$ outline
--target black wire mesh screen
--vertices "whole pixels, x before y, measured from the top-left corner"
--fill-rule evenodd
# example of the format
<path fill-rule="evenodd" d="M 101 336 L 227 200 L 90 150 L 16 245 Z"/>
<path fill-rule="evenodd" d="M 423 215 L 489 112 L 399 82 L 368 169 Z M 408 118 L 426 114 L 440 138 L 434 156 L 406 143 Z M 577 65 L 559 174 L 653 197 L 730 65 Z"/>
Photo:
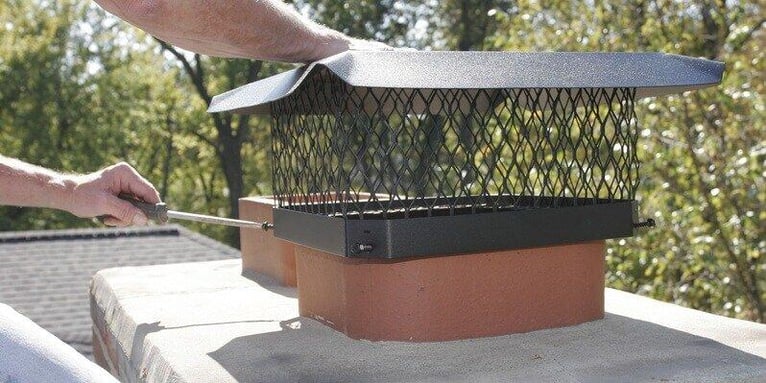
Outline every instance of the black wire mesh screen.
<path fill-rule="evenodd" d="M 395 219 L 597 204 L 633 200 L 638 183 L 637 128 L 634 107 L 635 89 L 555 89 L 439 90 L 352 88 L 339 81 L 326 79 L 301 85 L 313 88 L 273 104 L 273 189 L 280 208 L 349 219 Z"/>

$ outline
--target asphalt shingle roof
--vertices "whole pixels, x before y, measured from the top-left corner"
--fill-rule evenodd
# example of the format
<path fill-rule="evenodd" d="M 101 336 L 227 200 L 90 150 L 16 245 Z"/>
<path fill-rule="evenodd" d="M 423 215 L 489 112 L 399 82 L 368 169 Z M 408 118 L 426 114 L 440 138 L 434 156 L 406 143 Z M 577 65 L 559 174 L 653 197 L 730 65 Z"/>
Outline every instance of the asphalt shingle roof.
<path fill-rule="evenodd" d="M 240 256 L 239 251 L 209 238 L 176 225 L 146 227 L 14 232 L 0 233 L 0 302 L 9 305 L 87 356 L 92 357 L 91 340 L 91 323 L 88 292 L 91 276 L 99 270 L 114 267 L 205 261 L 235 258 Z"/>

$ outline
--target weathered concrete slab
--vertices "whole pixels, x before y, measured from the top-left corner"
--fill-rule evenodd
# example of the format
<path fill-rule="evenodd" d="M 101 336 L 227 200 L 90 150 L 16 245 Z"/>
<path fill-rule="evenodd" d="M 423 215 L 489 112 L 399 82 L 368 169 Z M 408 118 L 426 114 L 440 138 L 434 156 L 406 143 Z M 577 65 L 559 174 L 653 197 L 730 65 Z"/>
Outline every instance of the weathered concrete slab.
<path fill-rule="evenodd" d="M 218 261 L 197 263 L 111 269 L 99 272 L 94 278 L 92 289 L 92 305 L 97 337 L 104 355 L 123 381 L 223 382 L 410 382 L 553 381 L 572 382 L 635 381 L 694 382 L 707 381 L 766 382 L 766 326 L 717 316 L 610 289 L 606 290 L 606 318 L 577 326 L 505 336 L 451 342 L 415 343 L 355 341 L 311 319 L 299 317 L 295 289 L 283 287 L 263 277 L 256 277 L 257 283 L 240 275 L 240 261 Z"/>

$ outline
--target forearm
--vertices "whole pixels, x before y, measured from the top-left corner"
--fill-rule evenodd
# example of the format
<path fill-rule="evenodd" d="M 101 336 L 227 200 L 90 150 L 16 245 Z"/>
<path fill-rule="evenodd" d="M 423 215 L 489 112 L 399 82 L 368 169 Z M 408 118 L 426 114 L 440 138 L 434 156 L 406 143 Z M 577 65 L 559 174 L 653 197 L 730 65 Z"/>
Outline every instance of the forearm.
<path fill-rule="evenodd" d="M 255 59 L 291 62 L 311 62 L 347 50 L 354 40 L 341 33 L 319 25 L 305 18 L 290 6 L 278 0 L 241 0 L 224 2 L 165 0 L 144 1 L 138 0 L 96 0 L 103 8 L 155 36 L 179 47 L 203 54 L 225 57 L 239 57 Z"/>
<path fill-rule="evenodd" d="M 18 160 L 5 157 L 0 155 L 0 205 L 53 208 L 66 210 L 68 206 L 68 201 L 75 183 L 66 175 L 62 174 Z"/>
<path fill-rule="evenodd" d="M 160 197 L 155 188 L 129 165 L 125 163 L 119 163 L 89 174 L 77 175 L 64 174 L 0 155 L 0 205 L 53 208 L 67 211 L 80 217 L 90 217 L 103 216 L 105 224 L 119 226 L 134 224 L 146 225 L 147 219 L 140 210 L 128 202 L 117 197 L 121 194 L 128 194 L 138 199 L 151 203 L 160 202 Z"/>

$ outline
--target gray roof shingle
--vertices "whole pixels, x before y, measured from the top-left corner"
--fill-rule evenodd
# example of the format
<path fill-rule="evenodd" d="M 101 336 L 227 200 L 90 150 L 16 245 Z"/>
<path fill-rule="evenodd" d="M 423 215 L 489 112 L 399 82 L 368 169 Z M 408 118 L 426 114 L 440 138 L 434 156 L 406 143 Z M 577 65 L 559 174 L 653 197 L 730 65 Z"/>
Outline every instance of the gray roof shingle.
<path fill-rule="evenodd" d="M 86 356 L 91 357 L 91 323 L 88 292 L 91 275 L 104 268 L 218 260 L 240 257 L 239 251 L 209 238 L 176 225 L 143 227 L 14 232 L 0 233 L 0 302 L 7 304 L 72 346 Z"/>

